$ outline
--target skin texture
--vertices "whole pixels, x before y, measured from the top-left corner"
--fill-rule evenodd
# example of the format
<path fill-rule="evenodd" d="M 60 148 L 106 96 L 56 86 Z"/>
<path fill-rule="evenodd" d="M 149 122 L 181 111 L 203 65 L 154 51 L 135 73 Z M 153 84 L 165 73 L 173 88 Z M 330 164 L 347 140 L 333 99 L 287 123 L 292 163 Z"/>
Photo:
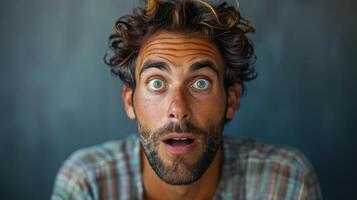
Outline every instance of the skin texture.
<path fill-rule="evenodd" d="M 150 36 L 143 44 L 136 62 L 135 71 L 136 85 L 135 92 L 125 85 L 122 94 L 126 112 L 129 118 L 138 120 L 140 134 L 146 132 L 148 138 L 153 137 L 157 130 L 170 123 L 179 123 L 185 121 L 200 129 L 211 133 L 218 138 L 222 137 L 223 123 L 224 119 L 231 119 L 239 105 L 240 87 L 236 83 L 225 91 L 223 78 L 224 70 L 223 61 L 216 46 L 208 41 L 201 38 L 196 35 L 176 32 L 160 31 Z M 169 184 L 161 179 L 153 169 L 142 150 L 142 167 L 145 199 L 211 199 L 217 190 L 220 176 L 220 166 L 223 158 L 221 146 L 219 146 L 212 161 L 199 179 L 191 183 L 183 185 L 177 185 Z M 195 141 L 194 145 L 190 152 L 178 156 L 172 154 L 166 150 L 161 141 L 154 145 L 160 159 L 164 165 L 171 166 L 179 159 L 181 164 L 177 165 L 177 171 L 182 177 L 189 176 L 188 166 L 194 166 L 202 156 L 207 146 L 204 142 L 205 135 L 198 136 L 194 135 Z M 206 87 L 200 88 L 203 79 Z M 152 87 L 159 82 L 159 88 Z"/>

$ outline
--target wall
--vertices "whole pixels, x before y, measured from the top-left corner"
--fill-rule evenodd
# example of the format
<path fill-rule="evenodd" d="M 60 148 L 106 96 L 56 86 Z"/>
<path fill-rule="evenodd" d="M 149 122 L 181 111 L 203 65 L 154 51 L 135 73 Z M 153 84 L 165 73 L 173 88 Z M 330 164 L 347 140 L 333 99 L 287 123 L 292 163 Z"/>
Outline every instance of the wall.
<path fill-rule="evenodd" d="M 59 1 L 31 0 L 0 1 L 0 150 L 0 199 L 48 199 L 57 170 L 66 157 L 76 149 L 109 140 L 122 138 L 136 130 L 135 122 L 129 121 L 123 112 L 120 96 L 120 82 L 109 74 L 108 67 L 103 64 L 102 58 L 106 48 L 108 36 L 112 31 L 116 17 L 129 13 L 138 2 L 130 2 L 122 0 L 63 0 Z M 236 117 L 226 128 L 227 133 L 241 138 L 254 137 L 265 142 L 295 146 L 304 152 L 315 167 L 320 180 L 325 199 L 346 199 L 357 194 L 354 192 L 356 176 L 356 154 L 357 112 L 357 53 L 356 1 L 348 0 L 338 2 L 330 0 L 280 0 L 241 0 L 242 14 L 252 21 L 258 33 L 251 36 L 256 48 L 258 79 L 248 84 L 248 93 L 242 100 L 240 109 Z"/>

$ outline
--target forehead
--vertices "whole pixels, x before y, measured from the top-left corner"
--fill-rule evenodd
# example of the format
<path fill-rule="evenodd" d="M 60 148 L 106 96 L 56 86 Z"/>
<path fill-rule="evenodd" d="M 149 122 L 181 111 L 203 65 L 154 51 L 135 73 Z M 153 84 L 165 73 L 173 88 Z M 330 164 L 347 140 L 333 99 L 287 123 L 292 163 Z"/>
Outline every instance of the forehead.
<path fill-rule="evenodd" d="M 143 44 L 140 50 L 137 60 L 136 65 L 136 69 L 139 71 L 145 61 L 153 59 L 162 61 L 167 63 L 172 66 L 185 66 L 196 61 L 202 60 L 206 60 L 210 61 L 216 65 L 217 67 L 222 68 L 222 60 L 220 54 L 217 47 L 212 43 L 205 39 L 201 38 L 197 35 L 190 34 L 186 33 L 170 32 L 166 31 L 161 31 L 155 33 L 148 38 Z"/>

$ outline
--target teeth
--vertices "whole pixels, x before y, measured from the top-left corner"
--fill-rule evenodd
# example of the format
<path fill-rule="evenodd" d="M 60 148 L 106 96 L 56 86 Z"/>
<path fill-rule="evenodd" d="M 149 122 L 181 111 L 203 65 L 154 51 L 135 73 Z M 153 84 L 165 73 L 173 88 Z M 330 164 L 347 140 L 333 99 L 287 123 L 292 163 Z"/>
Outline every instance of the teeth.
<path fill-rule="evenodd" d="M 172 138 L 175 140 L 187 140 L 189 138 Z"/>

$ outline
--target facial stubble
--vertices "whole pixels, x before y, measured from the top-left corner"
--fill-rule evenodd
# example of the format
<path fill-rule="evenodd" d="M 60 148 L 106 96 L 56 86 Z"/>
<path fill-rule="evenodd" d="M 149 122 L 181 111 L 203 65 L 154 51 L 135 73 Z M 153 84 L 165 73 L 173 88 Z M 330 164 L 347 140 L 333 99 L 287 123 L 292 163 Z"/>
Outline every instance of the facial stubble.
<path fill-rule="evenodd" d="M 147 127 L 143 126 L 139 121 L 138 123 L 140 135 L 140 140 L 143 147 L 144 153 L 148 160 L 152 168 L 159 177 L 165 182 L 172 185 L 188 185 L 200 179 L 212 162 L 218 150 L 222 143 L 222 134 L 224 121 L 223 119 L 217 124 L 210 124 L 208 131 L 195 126 L 188 121 L 182 121 L 177 123 L 171 122 L 154 131 L 150 131 Z M 162 141 L 162 138 L 168 134 L 173 132 L 178 133 L 188 133 L 193 135 L 201 141 L 201 152 L 196 160 L 193 164 L 187 163 L 185 160 L 184 155 L 177 155 L 172 158 L 170 164 L 164 162 L 159 153 L 159 146 Z"/>

